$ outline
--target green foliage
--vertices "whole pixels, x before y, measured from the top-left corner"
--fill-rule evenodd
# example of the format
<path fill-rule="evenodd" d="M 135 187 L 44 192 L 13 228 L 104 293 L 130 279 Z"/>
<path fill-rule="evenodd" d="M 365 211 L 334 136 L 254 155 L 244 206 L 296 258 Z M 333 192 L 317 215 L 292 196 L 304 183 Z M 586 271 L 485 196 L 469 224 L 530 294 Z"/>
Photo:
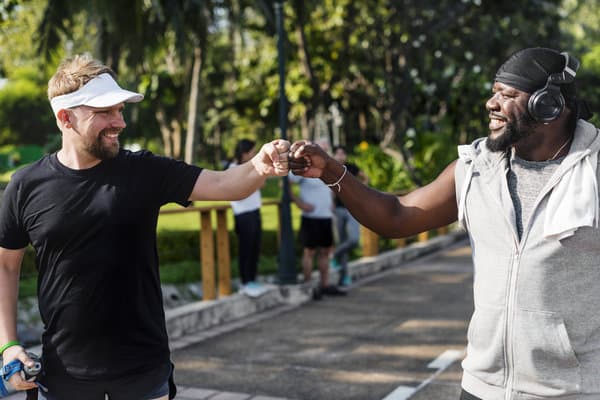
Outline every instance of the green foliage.
<path fill-rule="evenodd" d="M 0 145 L 17 143 L 22 144 L 33 144 L 42 145 L 46 143 L 50 133 L 57 130 L 43 86 L 30 77 L 33 71 L 27 70 L 16 70 L 14 76 L 0 91 Z"/>
<path fill-rule="evenodd" d="M 11 145 L 0 146 L 0 172 L 8 171 L 20 166 L 28 164 L 41 158 L 43 154 L 43 150 L 40 146 L 32 145 L 21 146 Z"/>
<path fill-rule="evenodd" d="M 373 145 L 369 145 L 365 142 L 356 148 L 355 153 L 356 155 L 348 158 L 354 163 L 369 177 L 369 186 L 381 190 L 391 192 L 396 192 L 405 191 L 413 187 L 413 185 L 407 173 L 401 164 L 393 158 L 387 155 L 378 147 Z"/>

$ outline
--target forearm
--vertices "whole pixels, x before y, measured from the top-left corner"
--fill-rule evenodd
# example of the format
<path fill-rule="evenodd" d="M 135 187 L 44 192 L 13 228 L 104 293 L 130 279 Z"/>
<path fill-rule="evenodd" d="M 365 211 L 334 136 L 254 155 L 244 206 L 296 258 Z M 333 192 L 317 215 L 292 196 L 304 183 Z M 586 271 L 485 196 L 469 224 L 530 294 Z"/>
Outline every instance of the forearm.
<path fill-rule="evenodd" d="M 238 166 L 222 171 L 215 171 L 206 169 L 201 172 L 197 180 L 189 200 L 219 200 L 232 201 L 244 199 L 263 186 L 266 180 L 266 176 L 259 174 L 253 167 L 251 163 L 247 162 Z"/>
<path fill-rule="evenodd" d="M 343 166 L 331 158 L 327 162 L 320 179 L 327 184 L 332 185 L 339 181 L 337 185 L 331 186 L 332 191 L 341 199 L 344 205 L 361 224 L 381 235 L 387 237 L 397 237 L 411 234 L 405 231 L 401 222 L 403 211 L 401 204 L 396 196 L 376 190 L 365 185 L 353 175 L 344 170 Z"/>
<path fill-rule="evenodd" d="M 19 271 L 20 270 L 4 266 L 0 266 L 0 346 L 17 339 L 16 332 L 16 318 L 19 275 Z"/>
<path fill-rule="evenodd" d="M 361 183 L 359 179 L 346 172 L 341 182 L 340 178 L 344 173 L 344 167 L 331 158 L 326 162 L 321 178 L 326 184 L 333 184 L 339 181 L 339 188 L 336 184 L 332 188 L 355 218 L 364 226 L 385 237 L 405 237 L 446 225 L 456 220 L 457 214 L 454 185 L 454 163 L 447 167 L 434 182 L 411 192 L 404 196 L 397 196 L 375 190 Z"/>

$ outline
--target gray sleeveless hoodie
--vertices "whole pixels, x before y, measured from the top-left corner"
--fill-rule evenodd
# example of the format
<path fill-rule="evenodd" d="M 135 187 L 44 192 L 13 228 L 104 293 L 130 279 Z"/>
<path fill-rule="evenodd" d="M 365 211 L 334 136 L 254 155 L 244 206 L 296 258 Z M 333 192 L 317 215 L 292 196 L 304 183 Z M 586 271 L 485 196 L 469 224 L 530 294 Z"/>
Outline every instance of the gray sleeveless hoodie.
<path fill-rule="evenodd" d="M 469 233 L 475 269 L 474 282 L 474 312 L 469 326 L 467 356 L 463 362 L 463 389 L 485 400 L 530 400 L 537 399 L 600 400 L 600 230 L 598 226 L 598 180 L 597 155 L 600 148 L 600 132 L 592 125 L 580 119 L 570 151 L 535 201 L 529 221 L 524 221 L 522 239 L 518 239 L 514 209 L 507 183 L 508 160 L 505 155 L 488 151 L 482 138 L 470 145 L 459 147 L 459 161 L 456 167 L 456 190 L 460 222 Z M 580 166 L 593 167 L 584 188 L 592 186 L 593 201 L 585 203 L 595 217 L 595 223 L 574 225 L 574 233 L 561 237 L 545 235 L 549 218 L 546 218 L 549 200 L 553 191 L 560 193 L 559 184 L 567 179 L 578 179 L 581 175 L 571 174 Z M 563 194 L 554 204 L 561 208 L 556 215 L 569 211 L 573 201 L 581 208 L 581 199 L 577 195 Z M 568 186 L 562 185 L 562 193 L 569 193 Z M 579 209 L 574 215 L 582 214 Z"/>

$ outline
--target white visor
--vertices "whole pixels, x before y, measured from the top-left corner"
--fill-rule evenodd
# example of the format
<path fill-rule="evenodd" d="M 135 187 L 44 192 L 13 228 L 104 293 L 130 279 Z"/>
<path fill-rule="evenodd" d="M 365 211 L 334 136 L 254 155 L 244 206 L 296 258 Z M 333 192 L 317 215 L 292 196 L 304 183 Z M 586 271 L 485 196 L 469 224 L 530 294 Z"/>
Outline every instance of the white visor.
<path fill-rule="evenodd" d="M 67 94 L 54 97 L 50 100 L 51 106 L 55 115 L 61 110 L 83 105 L 99 108 L 110 107 L 123 102 L 140 102 L 144 97 L 142 94 L 122 89 L 112 77 L 107 72 L 94 78 L 76 91 Z"/>

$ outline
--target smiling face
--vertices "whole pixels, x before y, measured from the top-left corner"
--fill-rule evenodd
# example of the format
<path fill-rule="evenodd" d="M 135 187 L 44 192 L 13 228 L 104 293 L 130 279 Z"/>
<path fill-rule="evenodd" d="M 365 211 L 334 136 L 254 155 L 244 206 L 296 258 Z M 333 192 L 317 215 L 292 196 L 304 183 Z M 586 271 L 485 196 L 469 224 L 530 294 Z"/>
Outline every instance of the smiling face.
<path fill-rule="evenodd" d="M 121 103 L 111 107 L 97 108 L 86 106 L 80 106 L 70 109 L 72 130 L 77 134 L 71 136 L 74 145 L 78 152 L 83 152 L 95 159 L 99 160 L 103 160 L 114 157 L 119 153 L 119 135 L 126 126 L 122 113 L 124 107 Z"/>
<path fill-rule="evenodd" d="M 529 98 L 529 93 L 521 91 L 499 82 L 495 82 L 493 88 L 493 95 L 486 103 L 486 108 L 489 112 L 490 121 L 489 126 L 490 133 L 486 142 L 486 145 L 490 151 L 505 151 L 511 146 L 532 133 L 537 123 L 530 115 L 527 110 L 527 102 Z"/>

